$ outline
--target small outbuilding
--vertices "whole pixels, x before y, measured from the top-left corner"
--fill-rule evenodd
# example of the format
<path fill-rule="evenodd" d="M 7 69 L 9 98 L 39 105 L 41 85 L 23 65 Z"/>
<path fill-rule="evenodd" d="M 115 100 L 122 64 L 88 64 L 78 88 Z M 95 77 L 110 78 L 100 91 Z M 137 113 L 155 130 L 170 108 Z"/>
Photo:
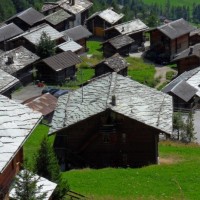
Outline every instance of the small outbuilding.
<path fill-rule="evenodd" d="M 188 71 L 200 66 L 200 44 L 195 44 L 197 45 L 191 46 L 185 50 L 181 52 L 180 53 L 175 55 L 173 60 L 172 61 L 172 62 L 177 64 L 178 72 L 178 74 L 180 74 L 186 71 Z"/>
<path fill-rule="evenodd" d="M 149 28 L 148 26 L 143 23 L 140 19 L 135 19 L 124 23 L 113 26 L 105 30 L 105 38 L 108 39 L 115 37 L 119 35 L 127 35 L 134 39 L 136 45 L 141 46 L 142 43 L 146 41 L 145 40 L 144 32 L 148 30 Z"/>
<path fill-rule="evenodd" d="M 93 67 L 95 70 L 95 77 L 96 77 L 100 76 L 109 72 L 115 72 L 124 76 L 127 76 L 128 66 L 128 64 L 124 58 L 122 57 L 121 57 L 118 53 L 110 57 L 105 59 Z"/>
<path fill-rule="evenodd" d="M 12 23 L 16 24 L 19 27 L 23 30 L 26 31 L 31 28 L 33 27 L 44 18 L 44 15 L 38 11 L 31 7 L 27 9 L 19 13 L 18 13 L 7 20 L 6 21 L 7 24 Z"/>
<path fill-rule="evenodd" d="M 65 79 L 74 79 L 76 74 L 76 65 L 80 63 L 81 63 L 81 59 L 74 53 L 71 51 L 66 51 L 42 60 L 36 64 L 37 74 L 38 79 L 44 81 L 48 83 L 57 84 L 61 84 L 67 80 Z"/>
<path fill-rule="evenodd" d="M 106 41 L 102 43 L 103 49 L 103 54 L 105 57 L 109 57 L 117 53 L 121 55 L 122 56 L 128 56 L 131 50 L 131 46 L 133 45 L 134 41 L 132 38 L 126 35 L 120 35 Z"/>
<path fill-rule="evenodd" d="M 190 37 L 189 39 L 190 43 L 189 41 L 190 45 L 191 46 L 192 46 L 196 44 L 200 43 L 200 29 L 195 29 L 194 31 L 190 32 L 189 38 Z"/>
<path fill-rule="evenodd" d="M 87 51 L 87 40 L 92 34 L 92 33 L 88 31 L 88 29 L 81 25 L 77 26 L 73 28 L 66 30 L 62 32 L 61 32 L 64 36 L 64 37 L 67 42 L 70 38 L 71 39 L 83 47 L 81 51 L 81 53 L 83 53 Z"/>
<path fill-rule="evenodd" d="M 94 80 L 77 90 L 68 94 L 61 96 L 58 101 L 51 125 L 50 134 L 56 133 L 54 145 L 56 153 L 63 170 L 74 168 L 87 167 L 99 168 L 106 167 L 140 167 L 146 165 L 158 163 L 158 139 L 159 133 L 171 134 L 172 128 L 172 99 L 169 95 L 146 86 L 116 73 L 109 73 Z"/>
<path fill-rule="evenodd" d="M 87 20 L 87 26 L 90 32 L 92 32 L 94 36 L 104 37 L 105 35 L 105 30 L 110 27 L 121 22 L 122 17 L 123 19 L 124 14 L 119 14 L 114 11 L 113 10 L 112 8 L 108 8 L 108 9 L 101 11 L 95 13 L 90 16 Z"/>

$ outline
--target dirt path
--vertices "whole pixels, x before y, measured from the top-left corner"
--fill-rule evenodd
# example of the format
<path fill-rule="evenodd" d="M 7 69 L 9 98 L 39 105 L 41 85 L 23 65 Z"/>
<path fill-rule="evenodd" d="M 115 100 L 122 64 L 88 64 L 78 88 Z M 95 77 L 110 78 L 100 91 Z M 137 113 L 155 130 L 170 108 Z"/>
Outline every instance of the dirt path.
<path fill-rule="evenodd" d="M 154 78 L 159 78 L 160 80 L 159 84 L 155 86 L 157 87 L 154 88 L 157 88 L 168 80 L 166 78 L 166 74 L 168 71 L 172 71 L 176 73 L 177 73 L 177 71 L 170 68 L 171 67 L 163 66 L 155 66 L 156 72 Z"/>

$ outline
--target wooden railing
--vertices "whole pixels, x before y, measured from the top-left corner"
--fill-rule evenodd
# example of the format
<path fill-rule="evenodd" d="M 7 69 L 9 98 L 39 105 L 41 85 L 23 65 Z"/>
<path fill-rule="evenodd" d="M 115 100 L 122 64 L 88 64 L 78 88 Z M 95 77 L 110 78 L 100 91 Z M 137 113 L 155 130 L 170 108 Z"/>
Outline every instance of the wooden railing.
<path fill-rule="evenodd" d="M 78 200 L 76 199 L 80 200 L 84 200 L 89 199 L 83 195 L 76 192 L 74 192 L 70 190 L 71 191 L 68 191 L 67 195 L 67 199 L 72 200 Z"/>

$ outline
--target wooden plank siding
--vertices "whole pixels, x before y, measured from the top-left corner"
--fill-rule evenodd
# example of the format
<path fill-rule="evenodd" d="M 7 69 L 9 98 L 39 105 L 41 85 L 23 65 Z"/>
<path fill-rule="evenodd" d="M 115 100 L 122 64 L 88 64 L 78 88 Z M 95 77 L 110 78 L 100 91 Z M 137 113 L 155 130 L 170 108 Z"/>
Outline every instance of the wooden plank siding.
<path fill-rule="evenodd" d="M 107 111 L 82 121 L 64 130 L 57 132 L 54 147 L 61 164 L 64 166 L 63 170 L 70 168 L 83 167 L 88 166 L 96 168 L 107 167 L 109 166 L 114 167 L 139 167 L 153 163 L 156 164 L 158 155 L 158 137 L 159 131 L 142 123 L 111 111 L 107 110 Z"/>
<path fill-rule="evenodd" d="M 16 174 L 20 171 L 21 165 L 23 162 L 23 148 L 21 148 L 9 164 L 3 172 L 4 173 L 0 173 L 0 188 L 2 188 L 5 193 L 7 193 L 9 189 L 10 185 L 14 178 Z M 1 197 L 0 195 L 0 199 L 2 199 Z M 8 199 L 7 197 L 4 199 Z"/>

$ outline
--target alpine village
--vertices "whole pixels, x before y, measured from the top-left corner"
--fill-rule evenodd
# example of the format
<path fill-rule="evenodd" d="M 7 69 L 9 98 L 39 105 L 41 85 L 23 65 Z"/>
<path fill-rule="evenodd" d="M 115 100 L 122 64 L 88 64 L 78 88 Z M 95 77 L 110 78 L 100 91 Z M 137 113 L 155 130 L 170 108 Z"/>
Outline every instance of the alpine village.
<path fill-rule="evenodd" d="M 53 1 L 19 1 L 9 0 L 17 6 L 15 12 L 1 18 L 0 31 L 0 200 L 74 200 L 78 199 L 105 200 L 153 200 L 157 199 L 196 200 L 200 199 L 199 185 L 200 181 L 200 48 L 200 32 L 198 20 L 194 20 L 195 13 L 199 5 L 194 3 L 192 8 L 172 6 L 173 1 L 166 0 L 163 8 L 152 4 L 148 6 L 142 1 L 65 0 Z M 3 9 L 9 10 L 5 0 L 0 13 L 5 13 Z M 150 9 L 143 13 L 143 5 Z M 135 14 L 130 16 L 131 8 Z M 184 10 L 189 10 L 186 15 Z M 182 9 L 179 13 L 178 7 Z"/>

